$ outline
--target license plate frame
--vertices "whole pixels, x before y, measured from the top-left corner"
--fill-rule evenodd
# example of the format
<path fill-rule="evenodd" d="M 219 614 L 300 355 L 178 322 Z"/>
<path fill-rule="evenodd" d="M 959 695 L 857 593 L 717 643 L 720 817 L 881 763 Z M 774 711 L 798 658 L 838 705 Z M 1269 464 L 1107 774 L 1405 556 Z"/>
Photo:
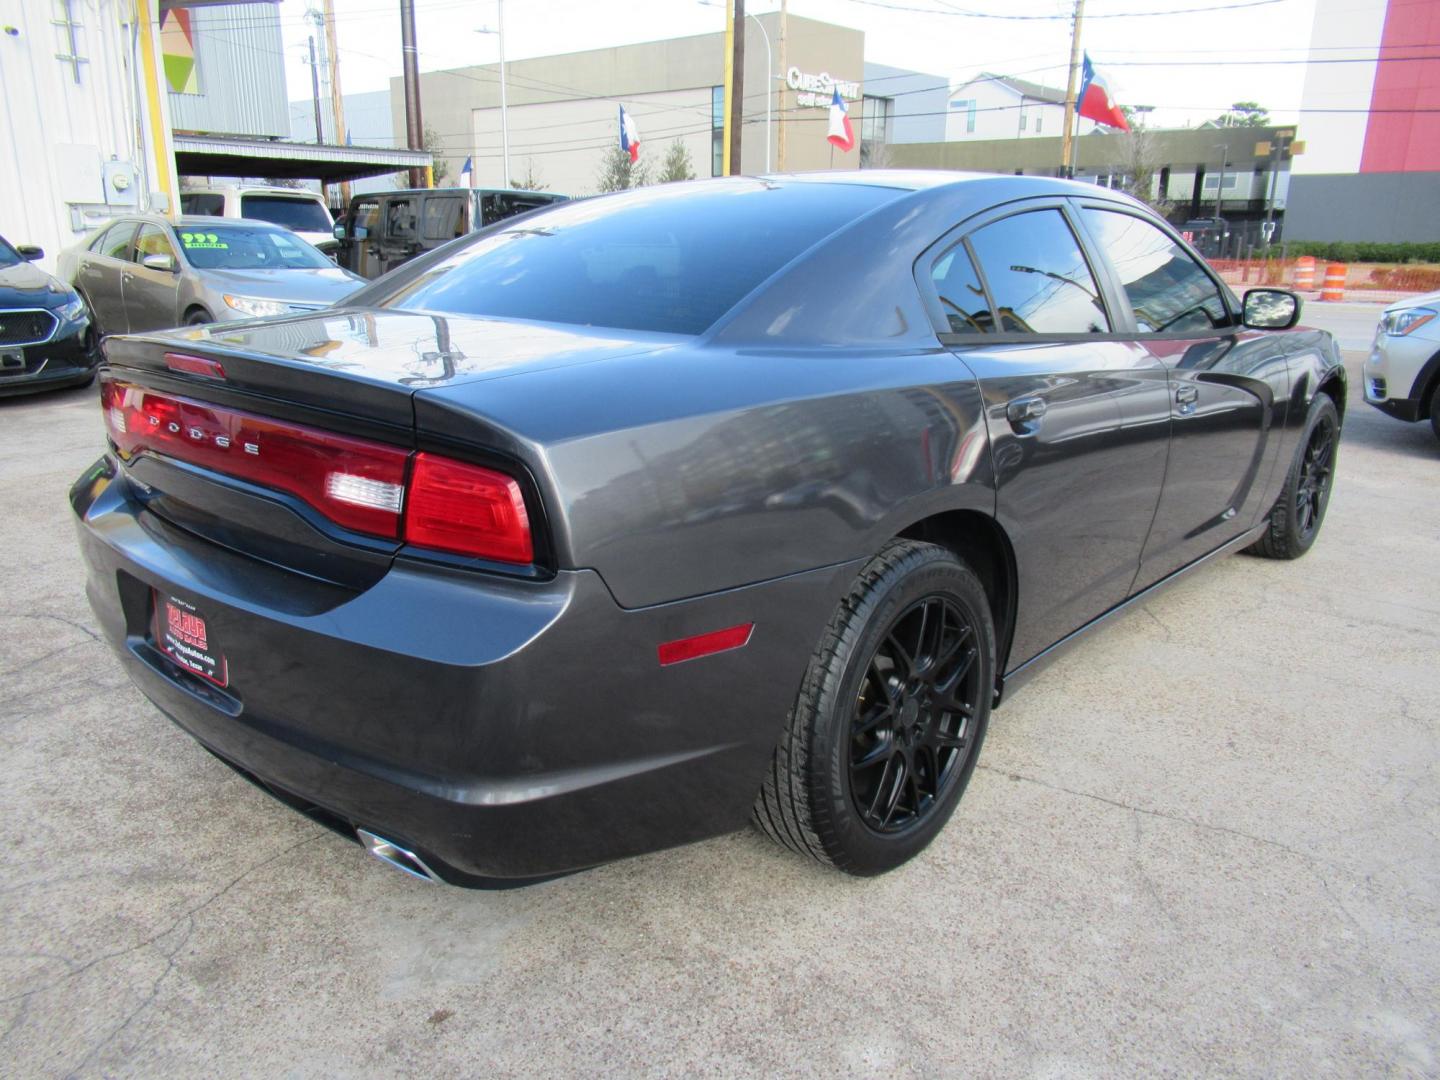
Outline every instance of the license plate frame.
<path fill-rule="evenodd" d="M 152 631 L 155 647 L 177 667 L 220 688 L 228 687 L 230 680 L 227 660 L 223 652 L 216 648 L 209 621 L 194 604 L 172 594 L 154 588 L 152 592 Z"/>

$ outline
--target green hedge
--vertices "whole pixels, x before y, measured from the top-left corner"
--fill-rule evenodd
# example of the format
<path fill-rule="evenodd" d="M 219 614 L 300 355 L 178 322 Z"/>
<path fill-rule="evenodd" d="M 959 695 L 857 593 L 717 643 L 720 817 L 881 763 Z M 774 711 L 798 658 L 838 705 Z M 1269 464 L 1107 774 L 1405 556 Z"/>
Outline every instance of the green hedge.
<path fill-rule="evenodd" d="M 1328 261 L 1347 263 L 1440 263 L 1440 242 L 1416 243 L 1316 242 L 1293 241 L 1285 243 L 1286 254 L 1291 258 L 1307 255 Z"/>

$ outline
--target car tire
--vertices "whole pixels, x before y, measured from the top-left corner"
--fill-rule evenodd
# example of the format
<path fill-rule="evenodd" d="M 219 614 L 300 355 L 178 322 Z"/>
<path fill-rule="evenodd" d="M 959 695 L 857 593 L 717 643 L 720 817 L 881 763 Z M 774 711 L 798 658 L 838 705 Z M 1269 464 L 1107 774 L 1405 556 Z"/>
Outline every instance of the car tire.
<path fill-rule="evenodd" d="M 1440 380 L 1436 384 L 1432 392 L 1429 403 L 1429 413 L 1432 430 L 1438 440 L 1440 437 Z"/>
<path fill-rule="evenodd" d="M 1338 410 L 1328 394 L 1318 393 L 1312 401 L 1281 495 L 1270 512 L 1266 532 L 1246 551 L 1262 557 L 1287 560 L 1299 558 L 1313 546 L 1322 525 L 1332 489 L 1340 438 L 1340 422 Z"/>
<path fill-rule="evenodd" d="M 185 326 L 191 326 L 206 325 L 215 321 L 211 315 L 206 311 L 202 309 L 193 309 L 185 316 Z"/>
<path fill-rule="evenodd" d="M 753 820 L 760 830 L 785 847 L 851 874 L 867 877 L 896 868 L 923 850 L 943 827 L 960 800 L 974 770 L 986 732 L 994 691 L 996 655 L 994 622 L 984 588 L 970 568 L 945 547 L 908 540 L 893 541 L 865 566 L 833 615 L 812 658 L 754 807 Z"/>

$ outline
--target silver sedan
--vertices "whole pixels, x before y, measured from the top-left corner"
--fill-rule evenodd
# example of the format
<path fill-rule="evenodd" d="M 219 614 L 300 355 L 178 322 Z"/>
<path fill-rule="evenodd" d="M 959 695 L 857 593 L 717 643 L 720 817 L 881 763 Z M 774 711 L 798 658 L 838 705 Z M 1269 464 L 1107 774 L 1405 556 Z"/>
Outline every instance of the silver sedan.
<path fill-rule="evenodd" d="M 366 283 L 363 278 L 338 267 L 321 252 L 289 230 L 266 223 L 187 215 L 172 221 L 157 215 L 139 215 L 115 220 L 59 256 L 59 276 L 83 295 L 102 334 L 146 331 L 315 310 L 333 305 Z"/>

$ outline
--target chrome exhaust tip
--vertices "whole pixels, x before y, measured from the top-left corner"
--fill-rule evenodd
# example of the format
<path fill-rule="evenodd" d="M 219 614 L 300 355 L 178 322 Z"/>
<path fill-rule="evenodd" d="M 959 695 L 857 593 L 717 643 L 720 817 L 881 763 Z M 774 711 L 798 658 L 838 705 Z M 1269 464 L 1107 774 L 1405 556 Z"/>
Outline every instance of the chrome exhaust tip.
<path fill-rule="evenodd" d="M 381 861 L 411 876 L 430 883 L 442 884 L 443 880 L 429 868 L 423 860 L 413 852 L 367 830 L 361 828 L 356 830 L 356 834 L 368 852 Z"/>

